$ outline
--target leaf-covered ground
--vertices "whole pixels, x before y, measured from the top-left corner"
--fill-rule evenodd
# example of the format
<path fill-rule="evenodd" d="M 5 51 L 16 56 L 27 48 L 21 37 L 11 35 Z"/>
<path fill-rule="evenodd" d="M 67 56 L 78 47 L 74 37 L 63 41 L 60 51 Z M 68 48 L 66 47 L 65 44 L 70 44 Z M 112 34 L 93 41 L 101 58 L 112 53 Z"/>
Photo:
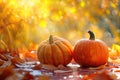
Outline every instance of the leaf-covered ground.
<path fill-rule="evenodd" d="M 60 65 L 57 67 L 51 66 L 53 65 L 48 65 L 40 64 L 40 62 L 36 61 L 26 61 L 19 58 L 20 57 L 16 55 L 12 55 L 9 53 L 3 53 L 5 54 L 0 54 L 0 80 L 31 80 L 86 80 L 90 79 L 95 80 L 119 80 L 120 78 L 119 73 L 120 75 L 120 65 L 115 63 L 109 62 L 104 65 L 98 67 L 94 67 L 84 68 L 80 67 L 79 65 L 72 61 L 72 62 L 65 67 L 61 65 Z"/>

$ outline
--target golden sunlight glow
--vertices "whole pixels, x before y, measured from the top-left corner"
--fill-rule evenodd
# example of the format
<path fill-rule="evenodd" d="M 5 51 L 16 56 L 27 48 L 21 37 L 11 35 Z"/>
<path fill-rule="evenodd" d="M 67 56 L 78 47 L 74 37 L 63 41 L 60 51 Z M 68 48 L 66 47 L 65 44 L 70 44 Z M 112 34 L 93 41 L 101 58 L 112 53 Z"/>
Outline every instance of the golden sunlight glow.
<path fill-rule="evenodd" d="M 70 12 L 73 13 L 77 12 L 76 11 L 76 9 L 77 8 L 74 7 L 70 8 Z"/>
<path fill-rule="evenodd" d="M 81 7 L 85 7 L 85 2 L 83 1 L 81 1 L 80 4 Z"/>

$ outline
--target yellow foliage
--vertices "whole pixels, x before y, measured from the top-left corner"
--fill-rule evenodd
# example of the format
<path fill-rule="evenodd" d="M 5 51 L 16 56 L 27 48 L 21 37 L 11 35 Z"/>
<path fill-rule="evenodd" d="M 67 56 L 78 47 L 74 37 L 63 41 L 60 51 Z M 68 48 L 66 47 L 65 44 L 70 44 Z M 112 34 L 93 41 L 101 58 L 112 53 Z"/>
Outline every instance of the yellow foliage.
<path fill-rule="evenodd" d="M 112 8 L 116 8 L 118 6 L 116 4 L 112 3 L 111 2 L 111 6 Z"/>
<path fill-rule="evenodd" d="M 110 56 L 109 61 L 115 63 L 120 63 L 120 58 L 119 60 L 120 56 L 120 45 L 114 44 L 113 43 L 112 49 L 109 49 L 109 58 Z"/>

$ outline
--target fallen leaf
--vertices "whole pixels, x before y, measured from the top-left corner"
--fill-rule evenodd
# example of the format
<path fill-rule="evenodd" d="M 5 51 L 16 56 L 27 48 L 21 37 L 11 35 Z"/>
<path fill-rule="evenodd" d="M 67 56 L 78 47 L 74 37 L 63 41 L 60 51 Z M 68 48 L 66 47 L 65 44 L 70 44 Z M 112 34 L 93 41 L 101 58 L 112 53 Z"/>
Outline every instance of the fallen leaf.
<path fill-rule="evenodd" d="M 4 61 L 0 60 L 0 65 L 1 67 L 4 63 Z"/>
<path fill-rule="evenodd" d="M 38 79 L 39 80 L 50 80 L 50 77 L 49 77 L 45 75 L 41 75 L 43 76 L 39 76 Z"/>
<path fill-rule="evenodd" d="M 3 69 L 0 75 L 0 80 L 4 80 L 11 75 L 14 74 L 14 70 L 12 69 L 15 67 L 11 66 L 9 66 L 5 68 L 1 68 Z"/>
<path fill-rule="evenodd" d="M 15 64 L 20 64 L 24 63 L 24 61 L 18 57 L 15 57 L 11 59 L 12 64 L 15 66 L 17 65 Z"/>
<path fill-rule="evenodd" d="M 31 72 L 26 72 L 22 80 L 34 80 L 34 76 L 29 73 Z"/>
<path fill-rule="evenodd" d="M 5 55 L 1 54 L 0 55 L 0 59 L 6 61 L 8 61 L 8 59 Z"/>

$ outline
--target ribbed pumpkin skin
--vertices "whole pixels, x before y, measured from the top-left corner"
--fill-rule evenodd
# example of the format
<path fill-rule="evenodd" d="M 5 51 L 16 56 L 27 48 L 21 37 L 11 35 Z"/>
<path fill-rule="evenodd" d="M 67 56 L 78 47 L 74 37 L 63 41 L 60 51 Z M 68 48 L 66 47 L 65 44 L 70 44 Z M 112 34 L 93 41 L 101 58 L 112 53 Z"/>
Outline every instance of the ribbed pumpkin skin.
<path fill-rule="evenodd" d="M 108 54 L 109 56 L 108 51 L 108 49 L 105 43 L 100 40 L 91 40 L 81 39 L 83 40 L 79 40 L 76 44 L 73 51 L 73 57 L 76 62 L 82 66 L 90 67 L 103 65 L 104 64 L 106 63 L 108 59 Z"/>
<path fill-rule="evenodd" d="M 64 39 L 59 37 L 53 36 L 53 43 L 51 44 L 50 45 L 49 40 L 46 40 L 40 43 L 39 48 L 38 46 L 37 53 L 38 59 L 41 63 L 45 64 L 49 64 L 57 66 L 61 64 L 64 65 L 66 65 L 71 61 L 72 57 L 72 53 L 73 53 L 72 49 L 72 45 L 68 41 Z"/>

